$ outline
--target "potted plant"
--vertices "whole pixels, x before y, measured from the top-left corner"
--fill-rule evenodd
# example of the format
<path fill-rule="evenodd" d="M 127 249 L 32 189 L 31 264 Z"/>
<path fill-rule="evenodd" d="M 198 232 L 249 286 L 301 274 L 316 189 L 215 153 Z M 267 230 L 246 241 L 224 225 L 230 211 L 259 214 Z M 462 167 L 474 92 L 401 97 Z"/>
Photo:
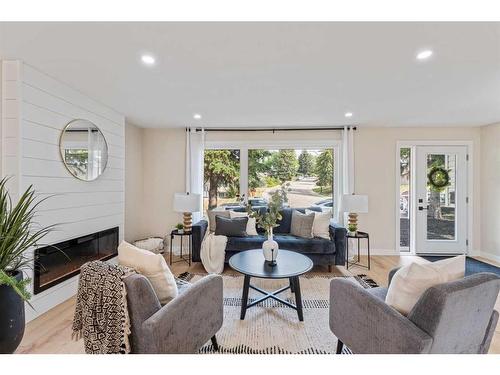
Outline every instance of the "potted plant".
<path fill-rule="evenodd" d="M 0 182 L 0 306 L 0 353 L 13 353 L 20 343 L 24 333 L 25 321 L 25 300 L 28 304 L 31 295 L 28 290 L 31 280 L 23 277 L 23 271 L 27 268 L 32 268 L 34 262 L 32 257 L 28 256 L 27 250 L 37 246 L 40 240 L 51 231 L 53 226 L 39 228 L 35 221 L 36 209 L 45 199 L 38 200 L 32 186 L 31 186 L 22 194 L 17 203 L 13 204 L 6 186 L 8 178 L 3 178 Z"/>
<path fill-rule="evenodd" d="M 357 231 L 357 225 L 355 224 L 348 224 L 348 230 L 350 235 L 355 235 Z"/>
<path fill-rule="evenodd" d="M 181 234 L 185 233 L 184 232 L 184 225 L 181 223 L 177 223 L 179 224 L 176 224 L 175 228 L 176 228 L 178 233 Z"/>
<path fill-rule="evenodd" d="M 289 183 L 288 183 L 272 193 L 271 193 L 267 211 L 263 213 L 258 211 L 254 211 L 250 205 L 245 206 L 250 218 L 255 218 L 257 224 L 260 228 L 264 229 L 268 238 L 262 245 L 265 260 L 272 266 L 276 265 L 276 260 L 279 248 L 277 243 L 273 238 L 273 228 L 278 226 L 278 221 L 282 219 L 281 211 L 285 203 L 288 202 L 287 193 Z"/>

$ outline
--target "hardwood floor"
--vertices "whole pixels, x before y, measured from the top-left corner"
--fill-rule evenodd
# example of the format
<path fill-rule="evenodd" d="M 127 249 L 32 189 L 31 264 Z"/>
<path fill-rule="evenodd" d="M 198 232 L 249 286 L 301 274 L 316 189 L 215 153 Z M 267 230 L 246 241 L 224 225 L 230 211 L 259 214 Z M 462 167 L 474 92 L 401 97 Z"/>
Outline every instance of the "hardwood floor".
<path fill-rule="evenodd" d="M 84 353 L 83 344 L 82 340 L 76 341 L 71 338 L 71 327 L 75 304 L 75 298 L 72 298 L 59 305 L 27 324 L 24 337 L 16 353 L 42 353 L 51 354 L 74 353 Z M 333 271 L 345 274 L 365 274 L 377 282 L 380 286 L 387 286 L 387 276 L 389 271 L 396 267 L 407 264 L 413 261 L 423 261 L 423 259 L 416 256 L 371 256 L 371 271 L 357 266 L 349 267 L 348 271 L 343 267 L 339 267 Z M 172 266 L 172 272 L 177 275 L 187 271 L 198 273 L 203 273 L 204 269 L 200 263 L 193 264 L 190 268 L 186 263 L 177 263 Z M 500 323 L 496 329 L 489 353 L 500 354 Z M 500 311 L 500 296 L 496 304 L 496 309 Z"/>

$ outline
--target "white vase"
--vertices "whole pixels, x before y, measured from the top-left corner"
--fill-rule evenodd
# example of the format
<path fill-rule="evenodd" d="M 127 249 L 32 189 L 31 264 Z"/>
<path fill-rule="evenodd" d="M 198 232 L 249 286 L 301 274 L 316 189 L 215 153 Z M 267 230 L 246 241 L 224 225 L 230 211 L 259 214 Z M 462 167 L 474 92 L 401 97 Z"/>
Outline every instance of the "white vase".
<path fill-rule="evenodd" d="M 278 244 L 277 242 L 273 240 L 273 232 L 272 227 L 268 232 L 268 238 L 265 242 L 264 240 L 262 247 L 265 260 L 271 264 L 276 264 L 276 260 L 278 253 L 279 249 Z"/>

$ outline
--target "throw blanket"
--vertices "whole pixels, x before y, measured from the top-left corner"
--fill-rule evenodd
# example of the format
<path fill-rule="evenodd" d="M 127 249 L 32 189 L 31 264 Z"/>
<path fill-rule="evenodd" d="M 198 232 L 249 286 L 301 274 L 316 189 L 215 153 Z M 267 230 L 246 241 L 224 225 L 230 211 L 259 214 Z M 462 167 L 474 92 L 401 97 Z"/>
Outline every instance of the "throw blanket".
<path fill-rule="evenodd" d="M 81 268 L 75 312 L 73 322 L 73 337 L 79 338 L 83 336 L 86 354 L 97 354 L 130 353 L 130 346 L 128 336 L 130 332 L 130 325 L 127 306 L 125 285 L 123 279 L 135 271 L 124 266 L 114 265 L 99 261 L 93 261 L 84 264 Z"/>
<path fill-rule="evenodd" d="M 227 237 L 222 235 L 216 235 L 213 233 L 209 233 L 211 234 L 206 235 L 202 243 L 201 247 L 200 256 L 204 267 L 206 271 L 210 274 L 221 274 L 224 268 L 225 254 L 225 249 L 227 242 Z"/>

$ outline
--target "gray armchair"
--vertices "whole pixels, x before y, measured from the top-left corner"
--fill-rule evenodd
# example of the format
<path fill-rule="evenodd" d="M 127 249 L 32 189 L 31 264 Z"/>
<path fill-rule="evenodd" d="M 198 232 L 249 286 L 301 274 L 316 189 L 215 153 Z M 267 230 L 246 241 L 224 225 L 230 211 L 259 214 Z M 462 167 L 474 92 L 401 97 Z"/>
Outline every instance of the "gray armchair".
<path fill-rule="evenodd" d="M 192 284 L 183 282 L 179 286 L 179 295 L 162 307 L 149 281 L 143 275 L 135 274 L 124 279 L 127 292 L 127 301 L 131 325 L 131 353 L 163 354 L 184 353 L 196 353 L 210 338 L 215 350 L 219 350 L 215 336 L 223 324 L 223 288 L 222 277 L 217 275 L 209 275 Z"/>
<path fill-rule="evenodd" d="M 379 288 L 366 289 L 346 279 L 336 278 L 330 282 L 330 329 L 338 337 L 337 354 L 342 351 L 344 343 L 355 353 L 387 354 L 434 353 L 487 353 L 495 330 L 499 315 L 494 307 L 500 288 L 500 279 L 497 275 L 489 273 L 479 273 L 459 280 L 431 287 L 423 294 L 408 316 L 404 316 L 384 302 L 388 288 Z M 389 283 L 395 271 L 389 274 Z"/>

